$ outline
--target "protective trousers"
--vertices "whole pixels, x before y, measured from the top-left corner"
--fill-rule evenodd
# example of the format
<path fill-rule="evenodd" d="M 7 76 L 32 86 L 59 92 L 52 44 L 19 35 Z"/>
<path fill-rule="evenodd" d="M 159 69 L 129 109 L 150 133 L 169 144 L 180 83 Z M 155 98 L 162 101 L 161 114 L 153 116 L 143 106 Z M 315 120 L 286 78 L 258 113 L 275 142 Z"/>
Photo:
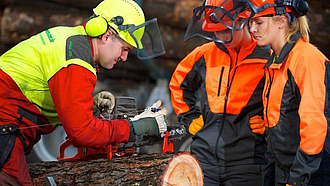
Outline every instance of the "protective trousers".
<path fill-rule="evenodd" d="M 329 153 L 325 150 L 324 150 L 321 163 L 318 170 L 316 172 L 312 173 L 310 180 L 304 185 L 311 186 L 326 186 L 330 185 L 330 168 L 329 170 L 330 164 L 330 153 Z M 289 173 L 282 168 L 279 168 L 279 167 L 273 159 L 270 159 L 269 163 L 263 173 L 264 175 L 264 186 L 284 186 L 287 184 L 285 183 L 279 183 L 278 178 L 282 177 L 284 181 L 281 182 L 285 182 L 288 178 L 284 175 L 289 175 Z"/>
<path fill-rule="evenodd" d="M 225 167 L 210 167 L 209 165 L 201 164 L 203 170 L 207 172 L 212 172 L 217 174 L 217 179 L 215 179 L 214 175 L 213 177 L 209 177 L 209 175 L 204 175 L 204 185 L 207 186 L 253 186 L 262 186 L 262 170 L 264 167 L 264 165 L 257 164 L 237 165 Z"/>
<path fill-rule="evenodd" d="M 5 73 L 0 68 L 0 154 L 2 171 L 8 175 L 21 185 L 32 185 L 32 183 L 28 170 L 25 153 L 31 150 L 33 145 L 40 139 L 40 134 L 47 134 L 54 130 L 53 126 L 38 127 L 34 120 L 40 121 L 38 119 L 41 115 L 40 111 L 26 98 L 13 80 Z M 47 119 L 41 118 L 45 121 Z"/>
<path fill-rule="evenodd" d="M 13 182 L 17 182 L 21 185 L 32 185 L 32 183 L 28 169 L 27 163 L 25 155 L 25 151 L 27 148 L 20 133 L 18 129 L 15 125 L 0 125 L 0 165 L 2 173 L 0 177 L 0 183 L 8 184 Z M 8 177 L 10 176 L 13 180 Z"/>

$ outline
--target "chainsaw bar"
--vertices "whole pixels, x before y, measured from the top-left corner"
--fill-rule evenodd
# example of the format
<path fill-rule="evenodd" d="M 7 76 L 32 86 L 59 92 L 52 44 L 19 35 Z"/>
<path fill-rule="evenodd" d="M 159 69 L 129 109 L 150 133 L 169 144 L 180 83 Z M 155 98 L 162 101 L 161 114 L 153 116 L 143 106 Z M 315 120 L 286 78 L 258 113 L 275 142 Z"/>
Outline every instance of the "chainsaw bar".
<path fill-rule="evenodd" d="M 135 142 L 121 143 L 118 146 L 118 150 L 123 149 L 131 147 L 136 147 L 151 146 L 157 144 L 163 143 L 165 135 L 165 133 L 160 133 L 162 134 L 154 135 L 150 135 L 136 136 L 136 140 Z M 168 135 L 169 133 L 168 141 L 171 142 L 175 141 L 180 140 L 185 137 L 187 133 L 184 125 L 178 125 L 174 126 L 167 126 L 168 128 Z"/>
<path fill-rule="evenodd" d="M 120 97 L 116 97 L 115 107 L 114 108 L 113 113 L 110 114 L 110 118 L 113 119 L 126 119 L 134 117 L 136 115 L 138 115 L 138 111 L 136 102 L 135 98 L 131 97 L 128 97 L 122 96 Z M 124 149 L 130 147 L 134 147 L 151 146 L 157 143 L 161 143 L 164 141 L 165 133 L 159 133 L 161 134 L 151 136 L 147 135 L 139 136 L 135 136 L 136 138 L 136 142 L 134 142 L 122 143 L 118 145 L 118 149 Z M 168 141 L 171 142 L 178 140 L 180 140 L 185 137 L 187 133 L 186 129 L 184 125 L 170 125 L 168 126 L 167 127 L 168 137 Z"/>

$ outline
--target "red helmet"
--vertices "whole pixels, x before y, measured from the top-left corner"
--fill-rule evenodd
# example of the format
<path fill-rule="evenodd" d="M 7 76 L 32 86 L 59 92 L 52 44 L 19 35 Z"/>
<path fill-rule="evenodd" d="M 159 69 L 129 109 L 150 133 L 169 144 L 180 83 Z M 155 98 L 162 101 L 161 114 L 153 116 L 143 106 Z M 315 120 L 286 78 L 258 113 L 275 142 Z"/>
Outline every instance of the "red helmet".
<path fill-rule="evenodd" d="M 298 16 L 302 16 L 306 14 L 308 10 L 308 4 L 306 0 L 247 0 L 250 7 L 249 7 L 252 11 L 254 14 L 254 18 L 267 15 L 279 15 L 288 13 L 292 12 Z"/>
<path fill-rule="evenodd" d="M 205 17 L 202 25 L 202 29 L 206 31 L 218 31 L 233 27 L 234 23 L 241 18 L 245 19 L 249 18 L 250 12 L 251 11 L 246 11 L 246 7 L 242 6 L 242 2 L 244 5 L 244 1 L 240 0 L 206 0 L 205 3 Z"/>

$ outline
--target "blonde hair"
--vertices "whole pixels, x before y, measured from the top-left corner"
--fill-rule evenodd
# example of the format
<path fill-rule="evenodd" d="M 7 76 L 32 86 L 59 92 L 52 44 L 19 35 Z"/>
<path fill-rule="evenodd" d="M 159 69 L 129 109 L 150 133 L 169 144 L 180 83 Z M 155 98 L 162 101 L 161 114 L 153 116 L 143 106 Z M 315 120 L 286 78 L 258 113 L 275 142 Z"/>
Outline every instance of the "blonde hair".
<path fill-rule="evenodd" d="M 297 33 L 300 33 L 302 37 L 303 38 L 307 41 L 309 42 L 309 34 L 310 30 L 307 17 L 305 16 L 298 16 L 300 17 L 293 16 L 295 20 L 292 23 L 288 22 L 288 28 L 286 32 L 285 39 L 287 42 L 292 43 L 291 39 L 290 41 L 291 36 Z M 273 19 L 274 21 L 278 19 L 279 19 L 280 16 L 274 16 Z"/>

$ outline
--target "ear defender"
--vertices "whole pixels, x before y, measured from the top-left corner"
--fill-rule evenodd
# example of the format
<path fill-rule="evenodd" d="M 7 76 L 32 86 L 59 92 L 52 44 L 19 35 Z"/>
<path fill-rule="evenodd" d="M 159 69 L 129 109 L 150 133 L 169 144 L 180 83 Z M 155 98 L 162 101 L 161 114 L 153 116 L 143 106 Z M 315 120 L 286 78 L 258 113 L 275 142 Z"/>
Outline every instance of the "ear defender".
<path fill-rule="evenodd" d="M 308 2 L 305 0 L 293 0 L 292 5 L 292 6 L 294 10 L 299 16 L 303 16 L 306 15 L 307 12 L 309 7 Z"/>
<path fill-rule="evenodd" d="M 102 16 L 95 16 L 88 20 L 86 24 L 86 31 L 89 36 L 94 37 L 98 37 L 104 34 L 108 30 L 109 26 L 109 25 L 106 19 Z"/>

